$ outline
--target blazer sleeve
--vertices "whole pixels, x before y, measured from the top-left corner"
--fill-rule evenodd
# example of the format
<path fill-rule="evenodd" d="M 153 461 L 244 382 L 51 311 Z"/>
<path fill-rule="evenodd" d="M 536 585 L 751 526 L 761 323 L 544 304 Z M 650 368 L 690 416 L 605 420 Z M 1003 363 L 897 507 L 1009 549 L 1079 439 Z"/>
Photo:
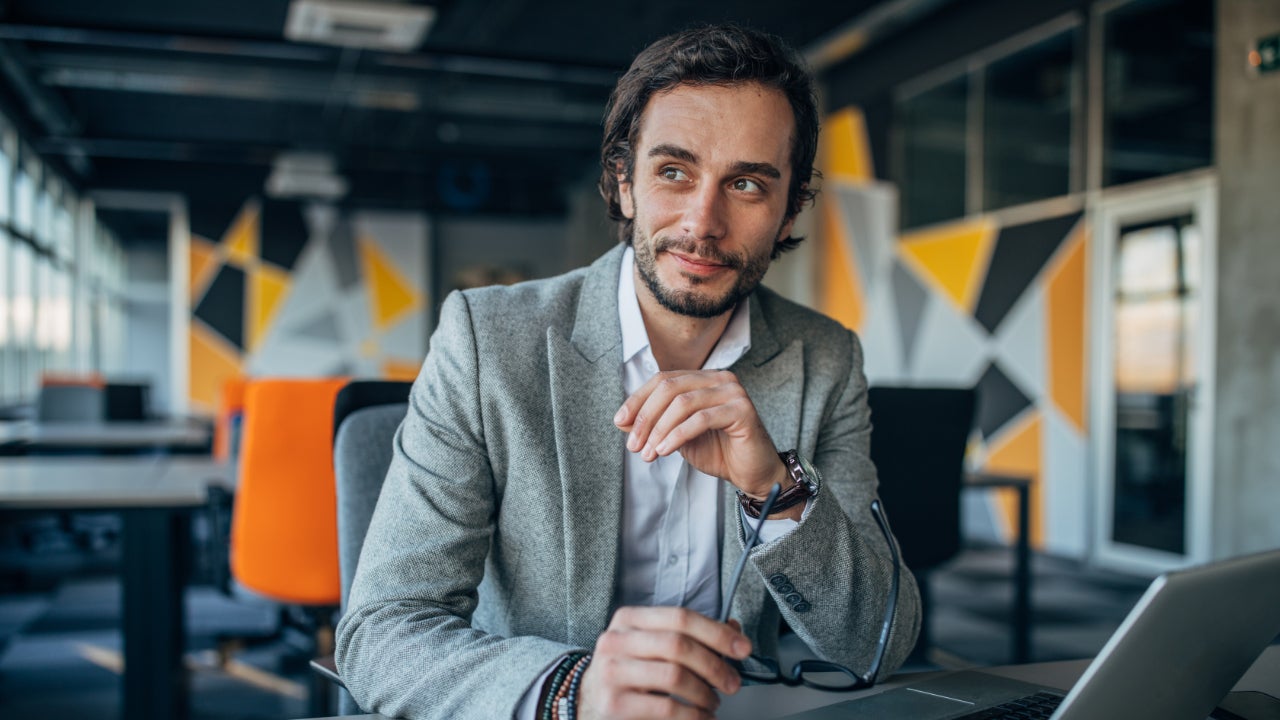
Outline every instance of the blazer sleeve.
<path fill-rule="evenodd" d="M 346 685 L 361 708 L 395 718 L 511 718 L 524 692 L 557 657 L 574 648 L 539 637 L 500 637 L 473 627 L 472 620 L 491 542 L 497 497 L 486 449 L 481 415 L 479 365 L 474 332 L 466 297 L 456 292 L 447 299 L 424 366 L 412 390 L 407 416 L 396 434 L 393 460 L 368 530 L 345 613 L 336 630 L 336 664 Z"/>
<path fill-rule="evenodd" d="M 877 477 L 870 456 L 871 425 L 861 347 L 855 334 L 845 332 L 850 348 L 837 367 L 809 368 L 809 372 L 840 372 L 845 381 L 837 389 L 821 424 L 811 461 L 822 477 L 822 487 L 803 521 L 786 536 L 753 550 L 751 557 L 783 619 L 814 653 L 864 674 L 870 667 L 880 638 L 894 574 L 890 548 L 870 509 L 876 497 Z M 881 679 L 902 665 L 915 643 L 920 623 L 919 592 L 912 573 L 903 565 L 899 574 L 899 590 L 886 653 L 879 675 Z"/>

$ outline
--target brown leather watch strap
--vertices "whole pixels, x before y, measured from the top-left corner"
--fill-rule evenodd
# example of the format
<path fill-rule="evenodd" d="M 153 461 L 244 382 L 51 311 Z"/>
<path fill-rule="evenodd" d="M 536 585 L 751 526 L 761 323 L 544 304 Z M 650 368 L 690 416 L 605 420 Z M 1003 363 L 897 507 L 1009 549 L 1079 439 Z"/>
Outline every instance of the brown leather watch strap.
<path fill-rule="evenodd" d="M 813 496 L 812 485 L 808 482 L 803 481 L 803 470 L 799 468 L 798 457 L 794 450 L 780 453 L 779 456 L 793 478 L 793 484 L 778 495 L 770 514 L 776 514 L 795 506 Z M 739 491 L 738 498 L 745 513 L 752 518 L 759 518 L 764 503 L 764 499 L 754 499 Z"/>

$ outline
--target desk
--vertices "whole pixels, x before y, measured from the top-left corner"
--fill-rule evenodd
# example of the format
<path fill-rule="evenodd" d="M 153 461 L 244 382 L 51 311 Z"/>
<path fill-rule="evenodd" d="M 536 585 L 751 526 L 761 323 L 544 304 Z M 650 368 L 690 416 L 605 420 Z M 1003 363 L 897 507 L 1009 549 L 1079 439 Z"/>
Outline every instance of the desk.
<path fill-rule="evenodd" d="M 147 720 L 182 719 L 189 715 L 188 680 L 182 660 L 185 639 L 184 590 L 189 540 L 189 512 L 206 504 L 205 475 L 189 471 L 166 456 L 135 455 L 104 457 L 0 457 L 0 511 L 94 510 L 119 512 L 123 518 L 122 563 L 123 634 L 125 667 L 123 679 L 124 718 Z"/>
<path fill-rule="evenodd" d="M 0 422 L 0 446 L 27 451 L 48 450 L 70 452 L 142 452 L 155 450 L 173 452 L 208 452 L 213 431 L 206 424 L 185 420 L 167 420 L 163 421 L 65 422 Z"/>
<path fill-rule="evenodd" d="M 930 677 L 938 673 L 910 673 L 896 675 L 873 688 L 855 693 L 830 693 L 803 687 L 791 688 L 779 685 L 745 687 L 735 695 L 724 698 L 717 716 L 720 720 L 767 720 L 860 697 L 867 697 Z M 983 669 L 993 674 L 1028 682 L 1066 689 L 1072 686 L 1088 666 L 1089 660 L 1014 665 Z M 1280 646 L 1271 646 L 1266 649 L 1234 687 L 1233 691 L 1258 691 L 1280 698 Z M 386 720 L 381 714 L 346 716 L 368 720 Z M 1252 717 L 1246 720 L 1260 720 Z"/>
<path fill-rule="evenodd" d="M 1017 492 L 1018 524 L 1015 553 L 1014 591 L 1012 607 L 1012 626 L 1011 655 L 1013 663 L 1026 663 L 1031 661 L 1031 587 L 1032 580 L 1030 544 L 1030 510 L 1029 495 L 1031 479 L 1026 477 L 989 474 L 970 474 L 965 477 L 964 487 L 968 489 L 1013 489 Z"/>

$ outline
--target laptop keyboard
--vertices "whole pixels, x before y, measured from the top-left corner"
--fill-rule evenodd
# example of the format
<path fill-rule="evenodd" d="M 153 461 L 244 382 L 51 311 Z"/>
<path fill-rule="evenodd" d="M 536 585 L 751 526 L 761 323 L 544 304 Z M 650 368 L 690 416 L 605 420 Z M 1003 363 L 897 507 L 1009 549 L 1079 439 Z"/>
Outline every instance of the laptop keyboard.
<path fill-rule="evenodd" d="M 1045 692 L 1041 692 L 1005 703 L 996 707 L 989 708 L 959 717 L 954 720 L 987 720 L 1006 719 L 1029 720 L 1046 720 L 1053 714 L 1063 699 L 1063 696 Z"/>

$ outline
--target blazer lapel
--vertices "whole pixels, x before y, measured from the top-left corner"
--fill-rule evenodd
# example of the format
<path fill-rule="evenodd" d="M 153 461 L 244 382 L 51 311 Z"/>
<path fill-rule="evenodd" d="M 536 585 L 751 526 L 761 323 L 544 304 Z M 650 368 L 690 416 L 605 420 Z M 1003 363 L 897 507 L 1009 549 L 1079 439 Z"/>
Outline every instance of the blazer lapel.
<path fill-rule="evenodd" d="M 568 578 L 566 601 L 569 643 L 590 647 L 609 622 L 616 584 L 622 505 L 623 464 L 625 435 L 614 426 L 612 418 L 625 399 L 619 365 L 621 340 L 617 309 L 617 280 L 622 252 L 620 247 L 597 261 L 589 270 L 580 296 L 572 338 L 566 338 L 553 327 L 547 334 L 551 405 L 556 448 L 561 478 L 564 536 Z"/>

